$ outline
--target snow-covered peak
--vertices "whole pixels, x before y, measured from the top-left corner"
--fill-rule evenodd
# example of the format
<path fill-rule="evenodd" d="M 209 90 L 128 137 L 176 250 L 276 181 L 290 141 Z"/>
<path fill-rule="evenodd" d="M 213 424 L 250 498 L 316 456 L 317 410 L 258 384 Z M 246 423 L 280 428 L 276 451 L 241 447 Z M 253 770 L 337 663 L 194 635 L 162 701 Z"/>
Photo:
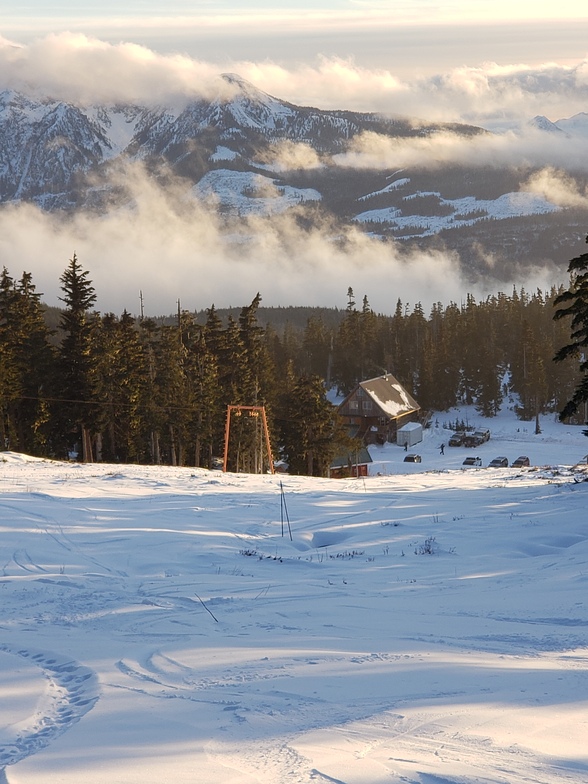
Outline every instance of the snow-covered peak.
<path fill-rule="evenodd" d="M 556 122 L 557 127 L 561 129 L 571 136 L 576 137 L 588 138 L 588 113 L 582 112 L 565 119 L 561 119 Z"/>
<path fill-rule="evenodd" d="M 542 115 L 538 115 L 528 122 L 528 126 L 542 131 L 553 133 L 562 133 L 562 129 L 555 123 L 551 121 L 546 117 Z"/>
<path fill-rule="evenodd" d="M 294 113 L 293 107 L 260 90 L 236 74 L 222 74 L 222 78 L 227 82 L 237 88 L 235 96 L 227 102 L 226 107 L 238 125 L 251 128 L 262 128 L 266 130 L 271 130 L 281 126 L 286 118 L 291 117 Z"/>

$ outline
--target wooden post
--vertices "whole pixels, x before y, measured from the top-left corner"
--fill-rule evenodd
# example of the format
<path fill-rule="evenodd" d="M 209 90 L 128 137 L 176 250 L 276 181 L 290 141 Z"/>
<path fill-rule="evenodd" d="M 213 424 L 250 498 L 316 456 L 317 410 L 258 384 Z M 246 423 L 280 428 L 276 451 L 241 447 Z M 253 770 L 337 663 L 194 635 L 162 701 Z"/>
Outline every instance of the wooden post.
<path fill-rule="evenodd" d="M 228 463 L 229 445 L 230 437 L 231 417 L 233 410 L 239 416 L 245 411 L 249 412 L 249 416 L 258 418 L 261 414 L 265 439 L 265 445 L 267 453 L 270 473 L 274 474 L 274 467 L 266 415 L 264 406 L 255 406 L 229 405 L 227 408 L 227 415 L 225 429 L 224 458 L 223 461 L 223 471 L 227 472 Z M 263 457 L 262 455 L 259 466 L 262 473 L 263 471 Z M 254 466 L 257 471 L 257 465 L 254 458 Z"/>

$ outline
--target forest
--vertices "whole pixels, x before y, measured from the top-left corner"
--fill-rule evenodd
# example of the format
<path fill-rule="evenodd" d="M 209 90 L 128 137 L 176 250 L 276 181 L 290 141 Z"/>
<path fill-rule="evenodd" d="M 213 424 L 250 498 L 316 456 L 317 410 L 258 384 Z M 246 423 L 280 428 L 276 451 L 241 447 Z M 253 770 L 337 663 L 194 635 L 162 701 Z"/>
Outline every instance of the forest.
<path fill-rule="evenodd" d="M 505 398 L 516 402 L 517 416 L 528 421 L 547 411 L 560 411 L 572 397 L 581 377 L 578 353 L 570 350 L 555 363 L 553 358 L 570 339 L 570 315 L 554 319 L 554 308 L 564 289 L 502 292 L 478 302 L 469 294 L 463 303 L 435 304 L 426 314 L 420 302 L 411 307 L 398 300 L 392 316 L 373 312 L 366 294 L 358 305 L 353 290 L 348 288 L 345 307 L 332 313 L 310 308 L 305 325 L 259 323 L 260 293 L 237 313 L 222 317 L 212 304 L 202 318 L 181 308 L 172 319 L 158 319 L 99 312 L 93 282 L 74 254 L 60 278 L 63 308 L 54 327 L 29 272 L 14 280 L 5 266 L 0 278 L 0 443 L 6 449 L 50 458 L 216 467 L 227 448 L 229 470 L 254 471 L 263 465 L 263 442 L 258 407 L 266 414 L 273 459 L 283 458 L 292 474 L 326 475 L 334 454 L 352 448 L 325 393 L 329 388 L 345 395 L 360 381 L 391 372 L 413 395 L 423 410 L 443 411 L 461 403 L 474 404 L 484 417 L 496 414 Z M 226 425 L 228 406 L 251 407 L 238 418 L 227 436 Z"/>

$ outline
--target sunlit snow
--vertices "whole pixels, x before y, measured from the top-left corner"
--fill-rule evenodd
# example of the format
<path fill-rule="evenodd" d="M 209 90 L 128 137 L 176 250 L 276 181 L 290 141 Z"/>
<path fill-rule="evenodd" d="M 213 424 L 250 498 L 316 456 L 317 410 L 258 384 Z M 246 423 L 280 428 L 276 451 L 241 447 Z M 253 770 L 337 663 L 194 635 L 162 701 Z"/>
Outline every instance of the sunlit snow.
<path fill-rule="evenodd" d="M 436 414 L 421 443 L 409 449 L 422 455 L 422 464 L 404 463 L 405 450 L 393 444 L 372 448 L 372 477 L 332 480 L 278 475 L 251 476 L 173 467 L 59 463 L 0 452 L 0 526 L 2 546 L 0 666 L 0 763 L 10 784 L 143 784 L 148 781 L 193 784 L 582 784 L 588 779 L 588 609 L 587 467 L 573 467 L 588 451 L 582 428 L 560 425 L 553 415 L 540 417 L 541 433 L 506 409 L 497 419 L 484 420 L 472 409 Z M 491 429 L 491 439 L 476 450 L 446 446 L 455 419 Z M 478 453 L 485 467 L 497 454 L 530 456 L 531 469 L 463 468 L 464 457 Z"/>
<path fill-rule="evenodd" d="M 385 224 L 389 224 L 392 229 L 414 229 L 419 236 L 430 236 L 438 233 L 442 230 L 470 226 L 488 219 L 501 220 L 509 218 L 559 212 L 561 208 L 542 197 L 528 192 L 521 191 L 504 194 L 494 200 L 480 199 L 473 197 L 465 197 L 451 200 L 441 198 L 439 193 L 416 193 L 404 198 L 408 201 L 423 196 L 436 196 L 440 205 L 448 205 L 453 210 L 449 215 L 441 216 L 410 214 L 403 216 L 402 211 L 395 208 L 383 208 L 365 211 L 355 216 L 354 220 L 361 223 L 371 222 Z"/>
<path fill-rule="evenodd" d="M 301 189 L 283 184 L 278 180 L 250 172 L 241 172 L 225 169 L 212 170 L 204 175 L 197 185 L 193 186 L 192 192 L 197 198 L 213 200 L 221 211 L 234 211 L 241 215 L 255 214 L 260 215 L 269 215 L 279 213 L 304 202 L 321 200 L 321 194 L 313 189 Z"/>

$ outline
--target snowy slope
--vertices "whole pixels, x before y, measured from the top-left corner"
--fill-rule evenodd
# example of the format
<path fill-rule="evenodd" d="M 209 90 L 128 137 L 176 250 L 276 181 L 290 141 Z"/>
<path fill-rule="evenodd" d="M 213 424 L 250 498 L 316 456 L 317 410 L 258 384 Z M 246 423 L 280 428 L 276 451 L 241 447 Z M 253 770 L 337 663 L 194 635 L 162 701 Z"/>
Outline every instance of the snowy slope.
<path fill-rule="evenodd" d="M 540 435 L 507 412 L 487 423 L 465 410 L 438 415 L 419 446 L 424 462 L 401 474 L 403 451 L 391 444 L 377 452 L 388 475 L 349 480 L 233 475 L 193 469 L 52 463 L 5 452 L 0 459 L 0 523 L 2 531 L 0 674 L 0 761 L 10 784 L 130 784 L 172 781 L 176 784 L 503 784 L 579 784 L 587 781 L 588 549 L 586 472 L 569 465 L 588 451 L 582 431 L 542 417 Z M 459 416 L 493 431 L 484 456 L 530 454 L 534 469 L 462 470 L 463 448 L 438 450 L 450 431 L 443 425 Z"/>
<path fill-rule="evenodd" d="M 588 113 L 584 112 L 581 112 L 569 118 L 557 120 L 555 124 L 558 128 L 565 132 L 571 137 L 587 139 L 588 137 Z"/>
<path fill-rule="evenodd" d="M 507 193 L 493 200 L 486 200 L 467 197 L 456 199 L 443 199 L 439 193 L 416 193 L 409 197 L 405 197 L 405 202 L 418 196 L 432 195 L 438 198 L 439 204 L 450 206 L 452 211 L 449 215 L 441 216 L 420 215 L 411 213 L 409 209 L 405 210 L 386 208 L 368 210 L 356 215 L 353 219 L 360 223 L 374 222 L 388 225 L 392 228 L 405 230 L 414 228 L 414 234 L 420 236 L 431 236 L 443 230 L 473 225 L 487 219 L 502 220 L 508 218 L 559 212 L 562 208 L 533 193 L 521 191 Z"/>
<path fill-rule="evenodd" d="M 225 169 L 217 169 L 206 174 L 192 190 L 193 197 L 206 200 L 213 199 L 221 211 L 229 211 L 241 215 L 268 215 L 280 213 L 295 205 L 311 201 L 321 200 L 321 194 L 313 189 L 301 189 L 286 185 L 274 179 L 262 175 L 249 172 L 241 172 Z"/>

